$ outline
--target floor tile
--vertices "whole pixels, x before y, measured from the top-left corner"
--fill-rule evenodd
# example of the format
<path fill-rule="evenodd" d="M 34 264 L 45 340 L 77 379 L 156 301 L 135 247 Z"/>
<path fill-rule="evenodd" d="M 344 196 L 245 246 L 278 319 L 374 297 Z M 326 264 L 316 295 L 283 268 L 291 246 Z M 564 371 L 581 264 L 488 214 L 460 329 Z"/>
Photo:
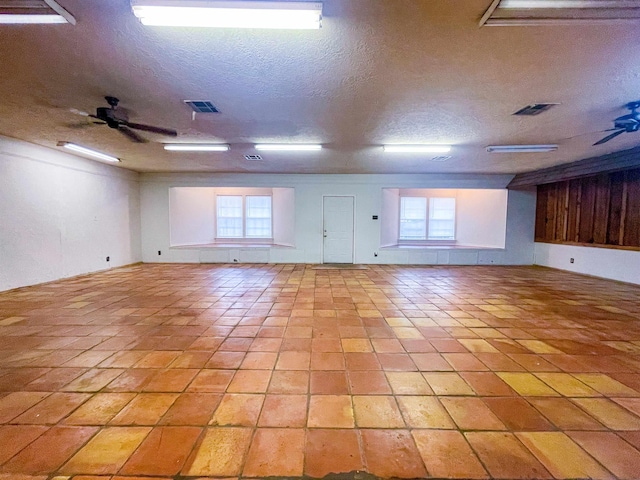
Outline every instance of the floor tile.
<path fill-rule="evenodd" d="M 148 427 L 108 427 L 100 431 L 61 468 L 60 472 L 64 474 L 114 474 L 118 471 L 149 433 L 152 429 Z"/>
<path fill-rule="evenodd" d="M 92 369 L 77 378 L 63 387 L 61 390 L 75 392 L 96 392 L 101 390 L 125 371 L 122 369 L 116 369 L 110 368 L 108 369 Z"/>
<path fill-rule="evenodd" d="M 602 395 L 586 385 L 571 375 L 564 373 L 536 373 L 536 378 L 537 377 L 562 395 L 570 397 L 597 397 Z"/>
<path fill-rule="evenodd" d="M 381 371 L 350 371 L 348 374 L 350 389 L 352 394 L 356 395 L 373 394 L 391 394 L 392 392 L 391 388 L 384 373 Z"/>
<path fill-rule="evenodd" d="M 355 424 L 351 397 L 347 395 L 311 395 L 309 403 L 309 412 L 307 426 L 310 428 L 353 428 Z"/>
<path fill-rule="evenodd" d="M 251 440 L 252 430 L 248 428 L 216 428 L 207 428 L 204 436 L 194 449 L 183 467 L 181 474 L 185 476 L 236 477 L 240 474 Z"/>
<path fill-rule="evenodd" d="M 262 393 L 266 392 L 271 376 L 271 371 L 267 370 L 238 370 L 227 388 L 227 392 L 234 393 Z"/>
<path fill-rule="evenodd" d="M 541 398 L 528 398 L 529 402 L 558 428 L 566 430 L 605 430 L 604 426 L 567 399 L 561 398 Z"/>
<path fill-rule="evenodd" d="M 258 422 L 258 427 L 305 427 L 307 419 L 307 395 L 285 395 L 267 394 L 265 398 L 261 413 Z"/>
<path fill-rule="evenodd" d="M 617 477 L 623 479 L 632 479 L 638 476 L 640 469 L 640 451 L 633 447 L 613 433 L 607 432 L 568 432 L 571 439 L 579 445 L 593 457 Z"/>
<path fill-rule="evenodd" d="M 558 393 L 533 375 L 529 373 L 522 373 L 500 372 L 496 374 L 521 396 L 559 396 Z"/>
<path fill-rule="evenodd" d="M 376 476 L 385 477 L 416 478 L 421 478 L 427 475 L 422 459 L 409 432 L 404 430 L 361 430 L 362 443 L 365 459 L 369 472 Z"/>
<path fill-rule="evenodd" d="M 608 396 L 640 396 L 640 393 L 635 390 L 630 388 L 605 374 L 597 373 L 578 373 L 573 375 L 579 380 L 601 394 Z"/>
<path fill-rule="evenodd" d="M 460 376 L 467 382 L 478 395 L 483 396 L 509 396 L 516 395 L 515 391 L 512 389 L 501 379 L 494 372 L 460 372 Z"/>
<path fill-rule="evenodd" d="M 555 478 L 590 478 L 594 479 L 613 478 L 608 472 L 566 435 L 561 432 L 524 432 L 515 434 L 518 438 L 536 457 Z"/>
<path fill-rule="evenodd" d="M 221 369 L 219 370 L 235 369 L 239 368 L 243 361 L 246 354 L 243 352 L 217 351 L 212 355 L 205 365 L 205 368 L 210 369 Z"/>
<path fill-rule="evenodd" d="M 249 451 L 243 471 L 243 476 L 248 477 L 291 476 L 301 476 L 303 472 L 305 441 L 305 433 L 303 429 L 258 428 L 256 432 Z"/>
<path fill-rule="evenodd" d="M 441 402 L 458 427 L 463 430 L 507 430 L 504 425 L 479 398 L 471 397 L 440 397 Z"/>
<path fill-rule="evenodd" d="M 310 377 L 310 393 L 313 395 L 337 395 L 348 394 L 349 390 L 346 372 L 342 371 L 312 371 Z"/>
<path fill-rule="evenodd" d="M 314 352 L 311 354 L 310 365 L 311 370 L 327 370 L 336 371 L 345 369 L 345 361 L 343 353 L 327 352 Z"/>
<path fill-rule="evenodd" d="M 304 394 L 308 392 L 309 388 L 309 372 L 303 371 L 285 371 L 277 370 L 272 372 L 272 376 L 267 391 L 268 393 L 281 394 Z"/>
<path fill-rule="evenodd" d="M 301 351 L 283 351 L 279 354 L 275 369 L 280 370 L 308 370 L 310 362 L 311 355 L 309 352 Z"/>
<path fill-rule="evenodd" d="M 38 403 L 50 394 L 49 393 L 43 392 L 11 392 L 7 396 L 0 398 L 0 424 L 7 423 L 20 415 Z"/>
<path fill-rule="evenodd" d="M 514 479 L 549 479 L 553 478 L 543 465 L 510 433 L 494 432 L 468 432 L 464 435 L 490 475 L 495 478 Z"/>
<path fill-rule="evenodd" d="M 260 369 L 272 370 L 276 363 L 277 357 L 277 353 L 273 352 L 248 352 L 245 357 L 240 367 L 241 369 L 262 370 Z"/>
<path fill-rule="evenodd" d="M 437 397 L 431 396 L 398 396 L 397 400 L 406 424 L 411 428 L 438 429 L 452 429 L 456 428 L 454 422 L 439 401 Z"/>
<path fill-rule="evenodd" d="M 155 425 L 168 410 L 178 397 L 178 394 L 152 393 L 143 393 L 138 395 L 109 422 L 112 425 Z"/>
<path fill-rule="evenodd" d="M 36 474 L 44 474 L 57 470 L 73 454 L 99 430 L 95 427 L 76 427 L 54 426 L 21 451 L 2 467 L 3 471 Z"/>
<path fill-rule="evenodd" d="M 226 370 L 202 369 L 195 377 L 187 388 L 187 392 L 217 393 L 221 393 L 225 392 L 233 377 L 235 372 L 232 370 Z"/>
<path fill-rule="evenodd" d="M 425 372 L 452 371 L 453 367 L 438 353 L 415 353 L 409 355 L 419 370 Z"/>
<path fill-rule="evenodd" d="M 433 391 L 437 395 L 474 395 L 475 393 L 473 389 L 467 384 L 461 376 L 456 373 L 450 372 L 452 373 L 423 373 L 424 377 Z"/>
<path fill-rule="evenodd" d="M 353 404 L 356 423 L 359 428 L 400 428 L 404 427 L 404 422 L 394 397 L 390 396 L 353 396 Z"/>
<path fill-rule="evenodd" d="M 529 403 L 523 399 L 518 397 L 487 397 L 482 400 L 492 411 L 507 427 L 510 431 L 548 431 L 555 430 L 554 425 L 548 421 L 534 408 Z"/>
<path fill-rule="evenodd" d="M 18 417 L 13 419 L 11 423 L 26 424 L 56 424 L 92 396 L 90 394 L 80 393 L 53 393 Z"/>
<path fill-rule="evenodd" d="M 331 473 L 342 473 L 354 471 L 362 471 L 364 468 L 360 450 L 357 431 L 350 429 L 312 429 L 307 432 L 305 452 L 305 475 L 315 478 L 321 478 Z"/>
<path fill-rule="evenodd" d="M 126 475 L 176 475 L 182 468 L 191 450 L 203 429 L 195 427 L 158 427 L 153 429 L 121 469 L 120 473 Z"/>
<path fill-rule="evenodd" d="M 63 423 L 70 425 L 103 425 L 107 423 L 135 397 L 135 393 L 97 393 L 65 419 Z"/>
<path fill-rule="evenodd" d="M 264 401 L 264 395 L 256 394 L 225 394 L 221 401 L 209 423 L 209 424 L 215 426 L 256 426 Z"/>
<path fill-rule="evenodd" d="M 206 425 L 222 398 L 222 394 L 198 393 L 182 393 L 176 400 L 162 418 L 158 424 L 164 425 L 185 426 L 189 425 L 196 426 Z"/>
<path fill-rule="evenodd" d="M 169 369 L 167 370 L 160 370 L 152 377 L 151 377 L 142 390 L 145 392 L 181 392 L 186 388 L 199 371 L 196 369 Z"/>
<path fill-rule="evenodd" d="M 418 372 L 399 372 L 391 371 L 386 373 L 387 379 L 392 390 L 395 395 L 427 395 L 434 393 L 423 376 Z"/>
<path fill-rule="evenodd" d="M 487 473 L 462 434 L 457 431 L 435 430 L 413 430 L 412 435 L 423 460 L 430 475 L 434 477 L 448 478 L 479 479 L 489 478 Z"/>
<path fill-rule="evenodd" d="M 571 400 L 600 422 L 609 428 L 622 431 L 629 430 L 640 430 L 640 418 L 634 415 L 627 410 L 607 399 L 578 398 Z"/>
<path fill-rule="evenodd" d="M 371 352 L 366 353 L 345 353 L 344 356 L 346 364 L 346 368 L 349 370 L 378 370 L 382 368 L 377 358 L 377 355 Z"/>
<path fill-rule="evenodd" d="M 20 425 L 4 425 L 0 427 L 0 466 L 6 462 L 49 429 L 48 427 L 42 426 Z"/>

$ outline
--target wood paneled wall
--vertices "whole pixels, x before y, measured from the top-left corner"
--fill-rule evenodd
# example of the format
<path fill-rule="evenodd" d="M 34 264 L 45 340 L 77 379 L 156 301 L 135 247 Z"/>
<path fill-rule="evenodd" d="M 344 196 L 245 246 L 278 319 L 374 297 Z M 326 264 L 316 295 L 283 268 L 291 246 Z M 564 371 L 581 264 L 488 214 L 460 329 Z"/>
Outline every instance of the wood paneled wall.
<path fill-rule="evenodd" d="M 541 242 L 590 244 L 602 246 L 633 247 L 640 247 L 640 169 L 629 170 L 540 185 L 537 188 L 537 201 L 535 235 L 537 241 Z"/>

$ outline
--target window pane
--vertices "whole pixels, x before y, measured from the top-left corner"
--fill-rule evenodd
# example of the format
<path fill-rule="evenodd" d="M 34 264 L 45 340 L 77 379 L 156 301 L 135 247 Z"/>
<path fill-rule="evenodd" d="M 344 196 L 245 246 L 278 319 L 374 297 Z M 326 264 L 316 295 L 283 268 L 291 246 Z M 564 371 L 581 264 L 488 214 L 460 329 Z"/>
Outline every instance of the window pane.
<path fill-rule="evenodd" d="M 399 238 L 403 240 L 422 240 L 426 238 L 426 218 L 427 202 L 425 197 L 401 197 L 400 214 L 400 227 Z"/>
<path fill-rule="evenodd" d="M 246 236 L 253 238 L 272 238 L 272 200 L 270 196 L 246 196 Z"/>
<path fill-rule="evenodd" d="M 455 198 L 430 198 L 429 221 L 429 233 L 428 238 L 434 240 L 455 240 Z"/>
<path fill-rule="evenodd" d="M 242 238 L 243 234 L 242 223 L 242 196 L 217 196 L 217 237 L 224 238 Z"/>

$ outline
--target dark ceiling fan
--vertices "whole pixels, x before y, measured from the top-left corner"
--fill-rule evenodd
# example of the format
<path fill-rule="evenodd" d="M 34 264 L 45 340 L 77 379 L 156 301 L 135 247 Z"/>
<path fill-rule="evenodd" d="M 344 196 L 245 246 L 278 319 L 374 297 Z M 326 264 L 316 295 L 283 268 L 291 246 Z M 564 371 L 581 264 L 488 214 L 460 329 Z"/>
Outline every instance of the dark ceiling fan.
<path fill-rule="evenodd" d="M 594 146 L 603 144 L 624 133 L 636 132 L 640 130 L 640 112 L 636 111 L 640 108 L 640 101 L 627 103 L 626 108 L 631 111 L 631 113 L 617 118 L 614 121 L 614 128 L 606 131 L 613 131 L 615 132 L 603 138 L 594 144 Z"/>
<path fill-rule="evenodd" d="M 122 109 L 118 109 L 119 99 L 112 96 L 104 96 L 110 107 L 98 107 L 95 115 L 83 112 L 73 109 L 72 112 L 99 120 L 96 124 L 105 124 L 112 128 L 117 130 L 132 141 L 138 143 L 146 143 L 149 141 L 132 130 L 137 130 L 175 137 L 178 134 L 176 130 L 137 123 L 129 122 L 127 113 Z"/>

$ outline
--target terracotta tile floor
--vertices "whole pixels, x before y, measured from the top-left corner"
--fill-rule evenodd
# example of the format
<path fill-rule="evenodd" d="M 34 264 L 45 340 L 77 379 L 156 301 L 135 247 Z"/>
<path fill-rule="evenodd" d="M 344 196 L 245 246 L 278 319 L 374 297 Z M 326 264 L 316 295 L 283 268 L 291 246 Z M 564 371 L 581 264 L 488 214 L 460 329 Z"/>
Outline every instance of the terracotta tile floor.
<path fill-rule="evenodd" d="M 112 479 L 155 478 L 322 477 L 330 473 L 365 471 L 378 477 L 497 478 L 640 478 L 640 287 L 531 267 L 414 267 L 374 266 L 361 270 L 316 269 L 302 265 L 140 265 L 0 294 L 0 479 Z"/>

